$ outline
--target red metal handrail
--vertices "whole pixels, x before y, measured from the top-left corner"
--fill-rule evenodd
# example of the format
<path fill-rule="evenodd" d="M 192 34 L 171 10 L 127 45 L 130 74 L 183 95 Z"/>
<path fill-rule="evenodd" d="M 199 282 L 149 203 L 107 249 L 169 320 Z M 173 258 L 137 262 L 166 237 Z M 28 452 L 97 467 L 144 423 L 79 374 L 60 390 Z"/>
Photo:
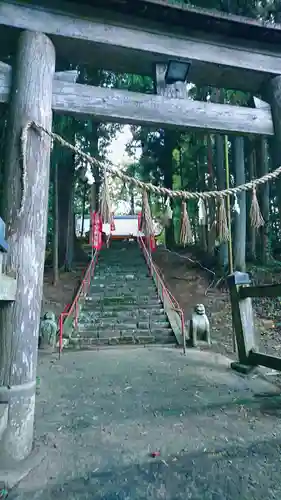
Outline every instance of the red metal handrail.
<path fill-rule="evenodd" d="M 159 273 L 159 271 L 153 261 L 151 255 L 148 251 L 144 241 L 143 237 L 138 236 L 138 242 L 143 252 L 151 277 L 153 271 L 156 278 L 156 282 L 158 298 L 163 301 L 162 296 L 166 295 L 171 305 L 171 309 L 178 313 L 180 318 L 181 326 L 181 332 L 183 339 L 183 346 L 184 354 L 186 351 L 186 340 L 185 331 L 184 314 L 179 304 L 166 285 Z"/>
<path fill-rule="evenodd" d="M 79 312 L 79 301 L 81 298 L 86 296 L 89 290 L 92 278 L 93 278 L 98 255 L 98 252 L 96 251 L 93 256 L 85 272 L 79 288 L 71 305 L 67 304 L 62 313 L 60 314 L 58 323 L 59 331 L 59 354 L 61 354 L 63 347 L 63 330 L 65 321 L 71 317 L 74 312 L 74 324 L 75 328 L 77 327 Z"/>

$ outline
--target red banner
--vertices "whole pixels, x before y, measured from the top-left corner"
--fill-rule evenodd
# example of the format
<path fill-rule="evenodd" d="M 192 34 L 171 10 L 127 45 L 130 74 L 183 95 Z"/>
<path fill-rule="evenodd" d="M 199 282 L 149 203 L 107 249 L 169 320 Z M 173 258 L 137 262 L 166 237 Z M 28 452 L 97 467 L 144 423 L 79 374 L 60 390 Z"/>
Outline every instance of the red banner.
<path fill-rule="evenodd" d="M 102 248 L 102 220 L 100 214 L 97 212 L 92 212 L 92 226 L 91 239 L 90 243 L 94 249 L 99 250 Z"/>
<path fill-rule="evenodd" d="M 113 218 L 112 217 L 112 221 L 110 225 L 110 231 L 115 231 L 115 223 Z"/>
<path fill-rule="evenodd" d="M 151 252 L 154 252 L 156 249 L 156 243 L 155 238 L 154 236 L 150 236 L 149 241 L 150 248 Z"/>

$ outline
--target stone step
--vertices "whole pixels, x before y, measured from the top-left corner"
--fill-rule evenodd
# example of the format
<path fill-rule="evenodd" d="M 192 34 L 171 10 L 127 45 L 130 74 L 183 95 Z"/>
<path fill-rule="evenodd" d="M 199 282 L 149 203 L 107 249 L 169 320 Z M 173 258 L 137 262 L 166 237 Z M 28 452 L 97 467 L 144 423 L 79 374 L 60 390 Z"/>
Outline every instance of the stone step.
<path fill-rule="evenodd" d="M 94 294 L 99 292 L 99 291 L 103 293 L 107 293 L 107 291 L 114 292 L 118 291 L 118 295 L 122 294 L 127 295 L 132 291 L 145 291 L 147 290 L 155 293 L 156 289 L 155 285 L 150 281 L 141 284 L 137 283 L 128 282 L 126 283 L 122 283 L 118 284 L 113 281 L 112 280 L 111 284 L 96 284 L 94 281 L 92 284 L 89 291 L 89 294 Z"/>
<path fill-rule="evenodd" d="M 108 301 L 103 302 L 102 300 L 98 301 L 94 300 L 92 297 L 88 296 L 85 301 L 83 309 L 97 310 L 110 310 L 114 311 L 118 310 L 135 309 L 141 310 L 148 309 L 155 309 L 163 307 L 161 301 L 157 297 L 157 296 L 153 299 L 142 301 L 121 302 L 120 300 L 116 300 Z"/>
<path fill-rule="evenodd" d="M 103 305 L 110 304 L 134 304 L 138 305 L 139 304 L 144 305 L 149 302 L 150 303 L 157 303 L 158 301 L 156 293 L 143 295 L 138 295 L 132 294 L 127 296 L 121 295 L 112 294 L 108 293 L 109 294 L 96 293 L 98 294 L 91 294 L 88 298 L 88 302 L 90 301 L 95 304 L 105 304 Z"/>
<path fill-rule="evenodd" d="M 126 305 L 124 304 L 120 307 L 112 307 L 114 308 L 107 307 L 103 307 L 102 303 L 100 308 L 96 307 L 91 304 L 85 304 L 83 308 L 80 313 L 81 314 L 86 316 L 95 317 L 96 315 L 106 317 L 134 317 L 141 318 L 158 317 L 164 314 L 164 310 L 161 304 L 157 304 L 152 306 L 148 304 L 142 307 L 137 306 L 133 304 Z"/>
<path fill-rule="evenodd" d="M 83 308 L 80 313 L 80 319 L 84 320 L 83 318 L 95 321 L 95 320 L 99 318 L 123 319 L 135 318 L 139 320 L 144 320 L 148 319 L 153 320 L 153 319 L 157 320 L 162 317 L 166 317 L 163 308 L 155 309 L 141 309 L 131 308 L 129 309 L 125 308 L 121 310 L 102 310 L 88 309 L 86 310 Z"/>
<path fill-rule="evenodd" d="M 145 300 L 130 300 L 132 301 L 127 300 L 125 301 L 104 299 L 98 300 L 89 300 L 83 305 L 83 310 L 98 311 L 102 310 L 105 311 L 111 310 L 112 311 L 120 310 L 125 311 L 129 308 L 137 310 L 151 309 L 155 308 L 163 308 L 162 304 L 156 297 L 155 299 Z"/>
<path fill-rule="evenodd" d="M 133 263 L 130 255 L 123 261 L 113 262 L 108 261 L 102 262 L 99 261 L 97 264 L 96 269 L 99 269 L 100 272 L 105 272 L 109 270 L 114 268 L 117 272 L 129 274 L 130 273 L 138 272 L 143 271 L 148 269 L 146 263 L 142 259 L 138 260 L 134 259 Z M 130 263 L 127 263 L 129 259 Z"/>
<path fill-rule="evenodd" d="M 158 339 L 150 335 L 146 335 L 142 336 L 129 336 L 121 338 L 116 337 L 104 338 L 81 338 L 77 339 L 76 345 L 72 345 L 67 348 L 70 349 L 75 349 L 86 350 L 95 349 L 99 346 L 109 346 L 132 345 L 137 345 L 141 346 L 152 345 L 150 346 L 165 345 L 176 346 L 177 344 L 173 338 L 166 338 Z"/>
<path fill-rule="evenodd" d="M 119 332 L 105 329 L 101 332 L 92 332 L 92 335 L 89 335 L 88 332 L 77 332 L 77 336 L 72 336 L 71 343 L 76 343 L 82 338 L 85 342 L 98 341 L 102 341 L 110 339 L 119 339 L 120 342 L 123 342 L 129 339 L 146 338 L 153 338 L 154 341 L 169 342 L 177 343 L 175 337 L 172 331 L 165 331 L 160 333 L 156 331 L 154 332 L 147 330 L 139 330 L 135 332 L 129 331 Z"/>
<path fill-rule="evenodd" d="M 119 335 L 112 331 L 110 332 L 104 332 L 104 334 L 99 336 L 95 335 L 90 337 L 81 335 L 71 339 L 71 346 L 80 348 L 83 346 L 113 345 L 136 344 L 170 344 L 177 345 L 176 340 L 174 335 L 170 334 L 154 335 L 149 332 L 145 331 L 140 331 L 136 333 L 127 333 L 123 335 Z"/>
<path fill-rule="evenodd" d="M 126 264 L 126 268 L 136 268 L 136 266 L 140 264 L 145 267 L 146 267 L 146 261 L 141 256 L 137 255 L 130 255 L 128 254 L 121 257 L 119 255 L 119 257 L 115 259 L 111 258 L 104 258 L 100 257 L 97 262 L 98 265 L 106 267 L 110 265 L 113 265 L 117 267 L 121 267 L 124 263 Z"/>
<path fill-rule="evenodd" d="M 160 326 L 157 328 L 156 326 L 149 328 L 139 328 L 126 324 L 120 324 L 116 327 L 112 326 L 111 329 L 109 325 L 101 327 L 90 325 L 87 327 L 78 327 L 77 330 L 78 337 L 102 337 L 119 336 L 131 334 L 132 335 L 145 335 L 149 334 L 158 337 L 164 335 L 170 335 L 174 336 L 173 332 L 170 326 L 167 325 L 166 327 Z"/>
<path fill-rule="evenodd" d="M 107 269 L 110 267 L 115 267 L 118 269 L 123 269 L 123 273 L 124 271 L 124 264 L 126 267 L 126 271 L 132 271 L 133 269 L 137 270 L 140 265 L 144 268 L 148 268 L 147 267 L 145 260 L 140 257 L 140 258 L 133 257 L 132 255 L 125 255 L 127 256 L 123 259 L 117 258 L 119 259 L 104 259 L 104 260 L 100 258 L 97 263 L 97 266 L 101 269 Z"/>
<path fill-rule="evenodd" d="M 90 318 L 84 320 L 83 322 L 80 317 L 78 324 L 80 329 L 100 329 L 106 326 L 116 329 L 117 328 L 123 329 L 125 327 L 134 329 L 138 328 L 143 329 L 150 329 L 156 327 L 166 328 L 170 328 L 170 324 L 165 314 L 163 317 L 144 319 L 142 320 L 137 318 L 129 317 L 114 318 L 112 317 L 102 317 L 90 319 Z"/>
<path fill-rule="evenodd" d="M 123 279 L 126 275 L 128 278 L 126 279 L 132 279 L 135 277 L 141 278 L 150 276 L 147 267 L 140 264 L 134 269 L 128 269 L 125 262 L 123 266 L 117 268 L 113 266 L 109 266 L 103 269 L 99 266 L 96 267 L 95 272 L 95 279 L 99 277 L 103 279 L 114 276 L 118 279 Z"/>
<path fill-rule="evenodd" d="M 134 261 L 134 265 L 128 265 L 128 263 L 125 259 L 124 262 L 119 262 L 118 264 L 114 263 L 107 262 L 105 263 L 98 263 L 96 267 L 96 270 L 102 274 L 106 274 L 110 269 L 114 269 L 117 273 L 126 274 L 131 274 L 144 272 L 148 272 L 148 268 L 145 262 L 141 260 L 142 261 Z M 130 256 L 129 259 L 131 259 Z"/>
<path fill-rule="evenodd" d="M 100 254 L 99 257 L 98 262 L 102 262 L 106 264 L 106 263 L 110 262 L 114 263 L 119 264 L 122 262 L 126 261 L 127 265 L 134 266 L 136 261 L 140 261 L 145 264 L 145 260 L 141 253 L 137 252 L 118 252 L 120 253 L 116 253 L 116 255 L 112 254 Z"/>
<path fill-rule="evenodd" d="M 101 252 L 99 255 L 99 260 L 110 260 L 118 262 L 122 259 L 127 259 L 128 255 L 132 261 L 129 262 L 133 264 L 135 259 L 142 259 L 144 262 L 144 257 L 141 252 L 137 249 L 130 249 L 130 251 L 123 250 L 121 251 L 105 252 Z"/>
<path fill-rule="evenodd" d="M 95 274 L 94 278 L 91 283 L 111 283 L 112 281 L 119 284 L 125 282 L 129 284 L 130 283 L 153 282 L 153 281 L 149 275 L 144 272 L 137 275 L 135 274 L 125 275 L 127 274 L 121 274 L 121 273 L 117 275 L 114 271 L 115 270 L 111 270 L 105 275 L 103 275 Z"/>
<path fill-rule="evenodd" d="M 123 287 L 115 287 L 113 288 L 99 287 L 93 290 L 91 286 L 89 292 L 89 296 L 93 296 L 91 297 L 102 295 L 106 297 L 122 297 L 126 298 L 137 297 L 143 296 L 153 298 L 156 294 L 156 288 L 150 285 L 149 286 L 137 287 L 132 286 L 132 287 L 125 286 Z"/>
<path fill-rule="evenodd" d="M 113 270 L 109 270 L 107 274 L 102 274 L 96 273 L 94 277 L 93 282 L 100 282 L 102 283 L 106 282 L 111 282 L 112 279 L 117 283 L 125 281 L 129 283 L 130 282 L 152 281 L 148 273 L 142 272 L 138 274 L 134 273 L 128 274 L 120 273 L 116 274 Z"/>
<path fill-rule="evenodd" d="M 118 285 L 123 283 L 126 282 L 126 284 L 132 284 L 149 283 L 153 283 L 153 282 L 150 276 L 146 276 L 142 274 L 138 276 L 134 275 L 127 275 L 125 274 L 117 276 L 116 275 L 109 274 L 101 277 L 98 275 L 95 276 L 92 282 L 94 284 L 111 284 L 112 282 L 118 284 Z"/>
<path fill-rule="evenodd" d="M 89 297 L 92 297 L 93 300 L 105 299 L 118 298 L 125 301 L 128 299 L 136 301 L 140 298 L 145 298 L 146 300 L 153 299 L 157 296 L 157 290 L 154 288 L 144 287 L 139 289 L 132 287 L 121 288 L 117 287 L 111 288 L 105 288 L 101 287 L 99 288 L 95 288 L 94 290 L 90 289 L 89 293 Z"/>
<path fill-rule="evenodd" d="M 119 249 L 118 246 L 112 244 L 114 242 L 112 242 L 110 248 L 108 248 L 108 249 L 104 247 L 103 251 L 99 254 L 102 256 L 108 256 L 115 257 L 116 255 L 128 253 L 137 253 L 138 255 L 142 255 L 142 253 L 138 244 L 133 243 L 129 245 L 126 245 L 125 242 L 120 242 Z"/>

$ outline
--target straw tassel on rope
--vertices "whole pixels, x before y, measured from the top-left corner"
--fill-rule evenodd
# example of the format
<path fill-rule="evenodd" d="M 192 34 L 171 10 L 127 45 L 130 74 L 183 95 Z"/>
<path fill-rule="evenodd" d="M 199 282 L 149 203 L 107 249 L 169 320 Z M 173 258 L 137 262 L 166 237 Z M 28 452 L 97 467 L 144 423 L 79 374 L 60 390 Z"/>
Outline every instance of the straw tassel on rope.
<path fill-rule="evenodd" d="M 204 198 L 199 198 L 198 203 L 198 211 L 199 225 L 206 225 L 206 220 L 207 216 L 205 202 L 203 199 Z"/>
<path fill-rule="evenodd" d="M 226 242 L 228 241 L 230 236 L 229 231 L 227 220 L 227 216 L 224 197 L 220 196 L 218 200 L 217 219 L 217 227 L 218 241 L 219 243 Z"/>
<path fill-rule="evenodd" d="M 191 225 L 185 201 L 182 202 L 181 224 L 180 238 L 180 242 L 184 247 L 188 244 L 193 242 L 193 238 L 191 229 Z"/>
<path fill-rule="evenodd" d="M 148 198 L 147 192 L 144 188 L 143 192 L 142 209 L 141 230 L 145 235 L 146 236 L 153 236 L 154 234 L 153 223 Z"/>
<path fill-rule="evenodd" d="M 104 177 L 101 190 L 100 213 L 102 220 L 103 224 L 111 224 L 113 220 L 113 219 L 110 196 L 108 182 L 107 175 L 106 170 L 104 173 Z"/>
<path fill-rule="evenodd" d="M 264 225 L 264 220 L 262 216 L 258 201 L 255 187 L 253 187 L 252 200 L 251 206 L 250 209 L 250 216 L 252 228 L 253 227 L 257 229 Z"/>
<path fill-rule="evenodd" d="M 164 226 L 164 227 L 168 227 L 172 224 L 171 223 L 173 216 L 173 212 L 171 206 L 170 199 L 168 196 L 167 199 L 165 203 L 166 208 L 164 213 L 161 219 Z"/>

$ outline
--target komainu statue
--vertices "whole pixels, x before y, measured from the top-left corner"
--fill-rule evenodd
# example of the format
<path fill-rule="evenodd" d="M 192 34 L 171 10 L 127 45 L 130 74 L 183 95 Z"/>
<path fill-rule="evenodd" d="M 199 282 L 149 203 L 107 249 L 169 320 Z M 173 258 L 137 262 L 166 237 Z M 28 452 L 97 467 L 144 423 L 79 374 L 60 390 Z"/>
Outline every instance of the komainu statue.
<path fill-rule="evenodd" d="M 39 338 L 38 347 L 43 348 L 49 345 L 54 348 L 56 344 L 57 335 L 57 331 L 58 331 L 56 318 L 54 313 L 52 311 L 46 312 L 40 322 Z"/>
<path fill-rule="evenodd" d="M 189 342 L 192 347 L 196 347 L 198 345 L 198 341 L 204 341 L 211 345 L 210 330 L 210 326 L 208 318 L 205 311 L 205 306 L 202 304 L 197 304 L 194 309 L 192 316 L 189 323 Z"/>

